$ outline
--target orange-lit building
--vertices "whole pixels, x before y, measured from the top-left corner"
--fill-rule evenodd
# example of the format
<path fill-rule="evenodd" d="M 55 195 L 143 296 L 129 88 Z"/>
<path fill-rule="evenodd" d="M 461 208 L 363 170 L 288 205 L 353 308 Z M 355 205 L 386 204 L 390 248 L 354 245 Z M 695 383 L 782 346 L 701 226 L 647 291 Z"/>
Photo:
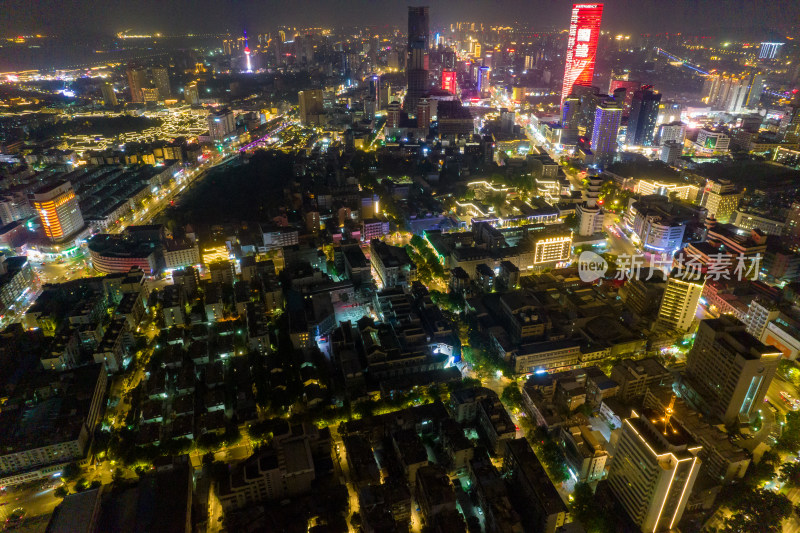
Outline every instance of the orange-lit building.
<path fill-rule="evenodd" d="M 66 181 L 61 181 L 54 184 L 48 185 L 37 190 L 29 195 L 29 200 L 40 220 L 45 236 L 53 242 L 62 242 L 79 231 L 84 227 L 84 222 L 75 193 L 70 182 Z"/>

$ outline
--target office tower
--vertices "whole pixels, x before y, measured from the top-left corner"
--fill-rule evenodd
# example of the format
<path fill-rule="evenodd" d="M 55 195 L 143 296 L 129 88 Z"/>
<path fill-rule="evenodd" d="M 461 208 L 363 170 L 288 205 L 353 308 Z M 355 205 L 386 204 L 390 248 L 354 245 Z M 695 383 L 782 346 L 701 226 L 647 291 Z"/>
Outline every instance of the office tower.
<path fill-rule="evenodd" d="M 54 242 L 61 242 L 84 228 L 84 222 L 75 193 L 69 181 L 60 181 L 54 184 L 42 187 L 29 195 L 29 202 L 39 217 L 42 227 L 47 238 Z"/>
<path fill-rule="evenodd" d="M 717 153 L 726 153 L 729 149 L 730 141 L 730 137 L 721 131 L 711 130 L 703 127 L 698 133 L 696 140 L 693 144 L 696 151 L 702 153 L 708 154 Z"/>
<path fill-rule="evenodd" d="M 148 80 L 146 70 L 142 68 L 133 66 L 129 66 L 126 70 L 131 99 L 131 102 L 136 103 L 140 103 L 144 102 L 142 93 L 142 89 L 148 86 Z"/>
<path fill-rule="evenodd" d="M 368 97 L 375 102 L 375 109 L 381 109 L 382 105 L 386 105 L 385 101 L 382 103 L 380 99 L 381 97 L 381 79 L 378 75 L 374 75 L 369 78 L 368 93 Z"/>
<path fill-rule="evenodd" d="M 667 284 L 658 314 L 658 324 L 668 329 L 684 332 L 689 330 L 694 319 L 705 282 L 704 274 L 687 269 L 681 270 L 675 268 L 667 279 Z"/>
<path fill-rule="evenodd" d="M 415 7 L 409 6 L 408 11 L 408 41 L 406 71 L 408 88 L 404 104 L 406 111 L 415 112 L 419 100 L 428 90 L 429 13 L 428 6 Z"/>
<path fill-rule="evenodd" d="M 455 71 L 443 70 L 442 72 L 441 87 L 443 90 L 447 91 L 455 96 L 457 90 L 456 73 Z"/>
<path fill-rule="evenodd" d="M 198 85 L 196 81 L 192 81 L 184 87 L 184 103 L 191 105 L 199 105 L 199 90 Z"/>
<path fill-rule="evenodd" d="M 591 134 L 591 149 L 594 155 L 594 161 L 596 165 L 605 166 L 611 163 L 617 150 L 617 136 L 621 120 L 622 112 L 622 108 L 620 104 L 609 98 L 599 103 L 596 108 L 594 122 Z"/>
<path fill-rule="evenodd" d="M 416 112 L 417 126 L 421 131 L 421 136 L 427 136 L 430 125 L 431 117 L 431 103 L 428 98 L 421 98 L 418 103 Z"/>
<path fill-rule="evenodd" d="M 766 86 L 766 74 L 760 73 L 754 73 L 751 79 L 749 91 L 746 98 L 745 107 L 749 109 L 757 109 Z"/>
<path fill-rule="evenodd" d="M 663 162 L 669 165 L 673 165 L 682 154 L 683 144 L 673 141 L 663 142 L 659 159 Z"/>
<path fill-rule="evenodd" d="M 212 141 L 220 143 L 236 131 L 235 116 L 229 109 L 225 108 L 209 113 L 207 118 L 209 129 L 209 133 Z"/>
<path fill-rule="evenodd" d="M 657 124 L 671 123 L 681 121 L 682 117 L 683 105 L 677 102 L 664 100 L 663 99 L 659 105 L 659 109 L 657 121 Z"/>
<path fill-rule="evenodd" d="M 482 66 L 478 68 L 477 88 L 478 92 L 482 95 L 488 94 L 489 90 L 489 76 L 490 70 L 487 66 Z"/>
<path fill-rule="evenodd" d="M 649 146 L 652 144 L 655 127 L 659 109 L 659 103 L 661 99 L 661 94 L 653 92 L 652 86 L 644 86 L 634 93 L 631 108 L 630 116 L 628 122 L 626 144 L 636 146 Z"/>
<path fill-rule="evenodd" d="M 312 89 L 298 92 L 299 108 L 299 114 L 302 125 L 308 125 L 312 124 L 319 125 L 321 122 L 321 117 L 324 112 L 323 107 L 323 91 L 320 89 Z"/>
<path fill-rule="evenodd" d="M 679 426 L 669 422 L 669 415 L 649 409 L 644 409 L 641 414 L 635 412 L 623 422 L 613 461 L 609 469 L 608 482 L 611 491 L 630 517 L 640 528 L 642 532 L 653 533 L 669 531 L 680 521 L 700 467 L 701 462 L 698 455 L 702 448 Z"/>
<path fill-rule="evenodd" d="M 736 185 L 729 180 L 721 179 L 708 179 L 702 193 L 700 203 L 702 207 L 706 208 L 709 217 L 714 217 L 717 221 L 727 223 L 730 218 L 736 210 L 743 195 Z"/>
<path fill-rule="evenodd" d="M 561 102 L 571 94 L 575 85 L 591 86 L 593 81 L 597 44 L 600 33 L 600 26 L 603 8 L 603 4 L 573 4 L 568 39 L 568 44 L 561 97 Z"/>
<path fill-rule="evenodd" d="M 104 107 L 111 108 L 118 106 L 118 100 L 114 91 L 113 85 L 109 82 L 103 82 L 101 86 L 101 90 Z"/>
<path fill-rule="evenodd" d="M 154 85 L 158 92 L 158 96 L 160 100 L 168 99 L 171 95 L 170 81 L 167 68 L 161 67 L 154 67 L 151 71 Z"/>
<path fill-rule="evenodd" d="M 389 128 L 398 128 L 400 124 L 401 116 L 401 107 L 398 101 L 393 101 L 388 105 L 386 127 Z"/>
<path fill-rule="evenodd" d="M 679 143 L 682 147 L 685 139 L 686 129 L 686 124 L 680 121 L 677 121 L 666 124 L 661 124 L 658 129 L 658 134 L 657 136 L 658 144 L 665 144 L 671 142 Z"/>
<path fill-rule="evenodd" d="M 776 348 L 766 345 L 748 333 L 744 324 L 731 315 L 723 315 L 719 318 L 701 321 L 693 345 L 686 358 L 686 370 L 681 387 L 686 390 L 686 399 L 704 413 L 718 419 L 724 424 L 745 424 L 755 417 L 773 378 L 782 353 Z"/>
<path fill-rule="evenodd" d="M 626 116 L 630 115 L 632 102 L 635 91 L 639 90 L 642 84 L 636 80 L 629 80 L 629 72 L 617 73 L 612 71 L 609 85 L 608 94 L 613 95 L 616 97 L 615 92 L 621 89 L 625 89 L 625 93 L 623 103 L 623 115 Z"/>
<path fill-rule="evenodd" d="M 578 221 L 578 235 L 585 236 L 593 235 L 602 231 L 603 224 L 604 212 L 597 204 L 602 183 L 602 179 L 598 176 L 588 176 L 587 200 L 577 206 L 576 213 Z"/>

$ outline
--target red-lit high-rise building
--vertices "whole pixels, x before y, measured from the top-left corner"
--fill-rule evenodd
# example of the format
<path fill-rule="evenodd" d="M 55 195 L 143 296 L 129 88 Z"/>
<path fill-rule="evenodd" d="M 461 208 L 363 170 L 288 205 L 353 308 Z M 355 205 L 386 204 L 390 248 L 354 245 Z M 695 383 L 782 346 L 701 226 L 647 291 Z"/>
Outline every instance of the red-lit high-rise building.
<path fill-rule="evenodd" d="M 456 76 L 456 72 L 448 70 L 443 70 L 441 80 L 441 88 L 446 91 L 450 93 L 455 95 L 457 87 Z"/>
<path fill-rule="evenodd" d="M 562 89 L 561 102 L 571 93 L 574 85 L 592 86 L 598 40 L 603 8 L 603 4 L 573 4 L 572 12 L 569 30 L 565 70 Z"/>

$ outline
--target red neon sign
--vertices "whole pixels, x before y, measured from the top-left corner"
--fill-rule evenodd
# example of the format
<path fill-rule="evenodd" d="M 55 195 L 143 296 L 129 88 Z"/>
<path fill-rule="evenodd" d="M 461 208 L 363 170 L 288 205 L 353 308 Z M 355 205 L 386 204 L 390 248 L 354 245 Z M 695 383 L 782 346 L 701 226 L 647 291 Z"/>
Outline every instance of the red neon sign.
<path fill-rule="evenodd" d="M 442 89 L 454 94 L 456 93 L 457 82 L 456 81 L 456 71 L 451 71 L 445 70 L 442 72 L 441 87 Z"/>
<path fill-rule="evenodd" d="M 564 100 L 572 91 L 573 85 L 588 86 L 592 85 L 599 34 L 603 8 L 603 4 L 573 4 L 568 38 L 565 71 L 562 89 L 561 101 L 562 105 Z"/>

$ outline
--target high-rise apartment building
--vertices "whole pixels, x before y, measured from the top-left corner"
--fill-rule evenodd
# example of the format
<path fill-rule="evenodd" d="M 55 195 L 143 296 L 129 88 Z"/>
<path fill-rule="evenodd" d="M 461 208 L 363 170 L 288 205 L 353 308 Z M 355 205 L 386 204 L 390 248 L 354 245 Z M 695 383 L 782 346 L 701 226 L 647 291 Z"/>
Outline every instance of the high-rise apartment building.
<path fill-rule="evenodd" d="M 311 89 L 298 92 L 299 108 L 299 114 L 302 125 L 319 125 L 322 121 L 322 116 L 324 112 L 323 105 L 324 96 L 322 89 Z"/>
<path fill-rule="evenodd" d="M 196 81 L 192 81 L 184 87 L 184 103 L 191 105 L 199 105 L 199 90 L 198 85 Z"/>
<path fill-rule="evenodd" d="M 213 142 L 222 142 L 228 137 L 236 131 L 235 116 L 229 109 L 225 108 L 211 112 L 207 118 L 209 129 L 209 134 Z"/>
<path fill-rule="evenodd" d="M 681 519 L 701 464 L 698 454 L 702 449 L 680 426 L 670 423 L 664 414 L 650 409 L 644 409 L 641 414 L 634 412 L 631 417 L 624 420 L 615 453 L 608 475 L 608 484 L 615 497 L 642 532 L 653 533 L 670 531 Z"/>
<path fill-rule="evenodd" d="M 39 217 L 44 232 L 47 238 L 54 242 L 61 242 L 83 229 L 84 221 L 79 206 L 77 197 L 69 181 L 62 181 L 40 188 L 29 195 L 29 201 Z"/>
<path fill-rule="evenodd" d="M 748 333 L 744 323 L 729 315 L 723 315 L 719 318 L 704 320 L 700 323 L 693 346 L 686 358 L 687 363 L 681 386 L 684 398 L 702 412 L 719 420 L 725 425 L 749 423 L 756 414 L 770 385 L 782 354 L 778 348 L 766 345 Z"/>
<path fill-rule="evenodd" d="M 598 104 L 595 110 L 595 114 L 591 138 L 591 149 L 594 155 L 594 163 L 600 166 L 605 166 L 612 162 L 617 149 L 617 137 L 622 115 L 622 108 L 620 104 L 609 98 Z"/>
<path fill-rule="evenodd" d="M 133 66 L 129 66 L 126 71 L 130 93 L 131 102 L 136 103 L 143 103 L 144 101 L 142 93 L 142 89 L 147 88 L 149 84 L 146 70 L 140 67 Z"/>
<path fill-rule="evenodd" d="M 167 68 L 161 67 L 154 67 L 151 71 L 154 85 L 158 92 L 159 100 L 165 100 L 171 96 L 170 82 Z"/>
<path fill-rule="evenodd" d="M 658 319 L 659 324 L 671 330 L 686 332 L 690 329 L 697 310 L 698 303 L 701 296 L 705 282 L 705 276 L 687 269 L 683 270 L 674 269 L 667 280 L 667 285 L 659 308 Z"/>
<path fill-rule="evenodd" d="M 407 82 L 407 91 L 404 103 L 404 107 L 407 112 L 415 113 L 420 98 L 424 96 L 428 89 L 429 71 L 429 59 L 428 55 L 430 34 L 429 25 L 429 8 L 425 6 L 408 6 L 408 40 L 406 70 Z"/>
<path fill-rule="evenodd" d="M 628 145 L 641 146 L 651 146 L 659 110 L 659 103 L 661 99 L 661 94 L 653 92 L 652 86 L 645 86 L 634 92 L 631 107 L 630 116 L 628 121 L 626 142 Z"/>
<path fill-rule="evenodd" d="M 101 91 L 103 102 L 104 107 L 111 108 L 118 106 L 118 100 L 114 91 L 113 85 L 109 82 L 103 82 L 101 86 Z"/>
<path fill-rule="evenodd" d="M 573 85 L 592 86 L 598 39 L 600 35 L 600 27 L 602 16 L 603 4 L 573 4 L 568 37 L 565 71 L 562 85 L 561 102 L 572 93 Z"/>

